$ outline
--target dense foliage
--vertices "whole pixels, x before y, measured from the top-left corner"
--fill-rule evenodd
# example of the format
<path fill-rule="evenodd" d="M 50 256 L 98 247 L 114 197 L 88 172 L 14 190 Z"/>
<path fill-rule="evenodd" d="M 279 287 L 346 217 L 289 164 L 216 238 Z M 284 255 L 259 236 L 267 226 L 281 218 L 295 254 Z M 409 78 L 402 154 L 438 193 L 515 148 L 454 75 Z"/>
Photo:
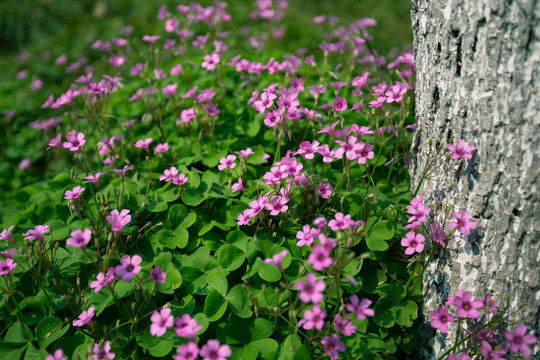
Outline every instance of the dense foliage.
<path fill-rule="evenodd" d="M 3 114 L 3 196 L 0 274 L 2 339 L 0 351 L 6 359 L 67 358 L 145 358 L 161 357 L 218 359 L 401 358 L 416 351 L 420 343 L 417 326 L 422 294 L 422 275 L 427 263 L 456 231 L 466 234 L 477 226 L 466 211 L 458 212 L 436 203 L 431 213 L 422 196 L 411 196 L 407 171 L 408 151 L 414 126 L 414 66 L 409 48 L 379 54 L 370 31 L 378 22 L 366 17 L 348 23 L 324 14 L 309 21 L 311 43 L 296 47 L 287 30 L 287 2 L 258 0 L 242 20 L 221 1 L 205 7 L 195 3 L 158 10 L 159 32 L 148 34 L 128 25 L 110 38 L 92 39 L 89 58 L 49 54 L 33 66 L 29 53 L 20 55 L 17 83 L 40 95 L 39 118 L 28 122 L 31 115 L 6 109 Z M 475 148 L 459 142 L 437 150 L 424 176 L 429 180 L 442 161 L 466 161 Z M 460 318 L 478 318 L 469 308 L 492 311 L 494 302 L 473 300 L 470 292 L 453 297 Z M 59 89 L 36 75 L 40 67 L 53 77 L 68 77 L 70 85 L 50 95 L 45 89 Z M 444 331 L 451 316 L 442 309 L 433 326 Z M 13 159 L 26 151 L 26 157 L 14 168 Z M 424 260 L 424 245 L 430 251 Z"/>

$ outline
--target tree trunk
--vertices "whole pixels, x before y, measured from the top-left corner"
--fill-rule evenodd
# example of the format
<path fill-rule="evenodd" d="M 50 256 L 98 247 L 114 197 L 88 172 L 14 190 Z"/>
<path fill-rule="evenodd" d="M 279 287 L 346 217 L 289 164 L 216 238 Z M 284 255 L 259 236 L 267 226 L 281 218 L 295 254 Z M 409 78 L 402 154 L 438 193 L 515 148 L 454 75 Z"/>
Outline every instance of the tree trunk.
<path fill-rule="evenodd" d="M 461 139 L 477 148 L 472 160 L 456 160 L 446 163 L 435 180 L 423 182 L 418 194 L 432 200 L 442 195 L 442 201 L 451 205 L 457 210 L 468 210 L 478 226 L 468 237 L 455 236 L 448 244 L 449 255 L 438 254 L 426 272 L 424 282 L 425 302 L 423 312 L 425 319 L 425 336 L 429 341 L 430 354 L 422 358 L 432 358 L 448 348 L 453 340 L 451 330 L 446 336 L 429 330 L 429 312 L 435 310 L 459 289 L 472 291 L 478 299 L 488 292 L 499 305 L 508 292 L 512 311 L 516 311 L 523 302 L 524 306 L 513 319 L 533 327 L 538 335 L 540 322 L 540 269 L 539 265 L 540 221 L 538 214 L 540 199 L 540 0 L 412 0 L 412 19 L 414 38 L 414 58 L 417 65 L 416 106 L 417 127 L 411 152 L 411 187 L 414 191 L 419 184 L 431 141 L 432 147 Z"/>

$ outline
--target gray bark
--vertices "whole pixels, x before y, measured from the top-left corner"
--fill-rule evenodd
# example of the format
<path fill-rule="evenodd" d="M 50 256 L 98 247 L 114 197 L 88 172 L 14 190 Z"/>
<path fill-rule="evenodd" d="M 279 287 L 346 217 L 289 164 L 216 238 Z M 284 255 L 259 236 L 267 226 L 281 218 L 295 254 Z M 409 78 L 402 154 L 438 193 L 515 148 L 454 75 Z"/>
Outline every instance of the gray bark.
<path fill-rule="evenodd" d="M 509 293 L 512 311 L 517 311 L 515 320 L 533 327 L 538 335 L 540 328 L 540 254 L 540 219 L 538 215 L 540 200 L 540 0 L 413 0 L 412 13 L 415 61 L 417 65 L 416 104 L 417 127 L 411 152 L 411 188 L 416 190 L 428 153 L 430 140 L 436 145 L 461 138 L 478 148 L 472 160 L 455 160 L 445 164 L 439 176 L 434 181 L 424 181 L 418 193 L 433 201 L 442 190 L 442 200 L 457 209 L 469 211 L 478 228 L 466 237 L 457 236 L 449 242 L 449 255 L 438 254 L 426 273 L 424 281 L 425 302 L 423 310 L 426 326 L 424 330 L 432 354 L 421 357 L 432 358 L 450 347 L 454 332 L 436 336 L 429 329 L 429 312 L 444 304 L 446 298 L 460 289 L 473 292 L 478 299 L 488 292 L 497 303 L 502 303 L 504 294 Z M 522 310 L 518 310 L 521 303 L 525 305 Z"/>

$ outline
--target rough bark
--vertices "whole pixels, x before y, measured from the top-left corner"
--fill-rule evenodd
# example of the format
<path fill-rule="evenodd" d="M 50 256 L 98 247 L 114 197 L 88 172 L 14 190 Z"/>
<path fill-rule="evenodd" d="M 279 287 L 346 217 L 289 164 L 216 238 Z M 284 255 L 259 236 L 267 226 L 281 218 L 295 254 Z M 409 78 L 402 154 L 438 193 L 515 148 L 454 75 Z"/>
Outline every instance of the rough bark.
<path fill-rule="evenodd" d="M 435 146 L 453 139 L 465 139 L 466 143 L 475 145 L 478 149 L 471 161 L 460 160 L 446 163 L 436 180 L 423 182 L 419 193 L 432 200 L 442 192 L 442 201 L 460 210 L 468 210 L 478 223 L 477 229 L 467 237 L 457 237 L 449 243 L 449 255 L 436 257 L 426 272 L 424 283 L 425 299 L 423 314 L 429 326 L 429 312 L 444 304 L 445 299 L 460 289 L 472 291 L 477 298 L 488 292 L 500 304 L 504 293 L 509 293 L 512 310 L 516 311 L 521 303 L 525 305 L 516 318 L 540 332 L 540 269 L 539 265 L 540 231 L 539 205 L 540 199 L 540 0 L 413 0 L 412 11 L 415 61 L 417 65 L 416 104 L 417 129 L 411 152 L 411 189 L 415 189 L 419 183 L 431 140 Z M 450 346 L 453 333 L 435 336 L 426 326 L 425 332 L 432 353 L 421 357 L 432 358 Z"/>

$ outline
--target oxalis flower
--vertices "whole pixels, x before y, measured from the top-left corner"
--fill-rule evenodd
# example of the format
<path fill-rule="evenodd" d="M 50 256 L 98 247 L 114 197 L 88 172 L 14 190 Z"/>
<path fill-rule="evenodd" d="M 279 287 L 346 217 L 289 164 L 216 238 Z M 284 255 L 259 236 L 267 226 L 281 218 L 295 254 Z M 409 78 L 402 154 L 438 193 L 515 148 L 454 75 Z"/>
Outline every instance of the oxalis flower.
<path fill-rule="evenodd" d="M 84 247 L 91 239 L 92 231 L 88 228 L 86 228 L 82 230 L 76 230 L 71 233 L 71 237 L 66 240 L 66 244 L 77 247 Z"/>
<path fill-rule="evenodd" d="M 112 210 L 110 215 L 105 218 L 110 222 L 112 231 L 119 235 L 122 229 L 131 221 L 131 216 L 127 214 L 129 214 L 130 210 L 124 209 L 119 213 L 118 210 L 114 209 L 115 210 Z"/>
<path fill-rule="evenodd" d="M 454 322 L 453 315 L 449 314 L 446 308 L 441 306 L 438 311 L 432 311 L 430 314 L 431 322 L 431 326 L 436 329 L 440 329 L 441 333 L 445 333 L 448 332 L 448 323 Z"/>
<path fill-rule="evenodd" d="M 417 234 L 413 231 L 409 231 L 406 235 L 406 237 L 401 240 L 401 245 L 407 247 L 406 251 L 405 249 L 405 254 L 410 255 L 412 255 L 415 251 L 418 253 L 422 252 L 424 248 L 424 246 L 423 242 L 425 241 L 425 237 L 421 234 Z"/>
<path fill-rule="evenodd" d="M 459 141 L 455 144 L 457 145 L 449 144 L 447 145 L 447 149 L 452 152 L 451 158 L 455 159 L 464 158 L 469 160 L 473 158 L 471 153 L 475 150 L 476 150 L 476 146 L 470 145 L 465 146 L 465 141 L 463 140 L 457 140 Z"/>
<path fill-rule="evenodd" d="M 306 273 L 306 281 L 304 282 L 301 280 L 296 281 L 295 288 L 300 291 L 299 297 L 302 302 L 307 303 L 312 302 L 316 304 L 321 302 L 324 298 L 323 292 L 326 287 L 325 280 L 316 280 L 316 275 L 312 273 Z"/>
<path fill-rule="evenodd" d="M 84 145 L 86 141 L 82 132 L 77 133 L 77 132 L 78 131 L 74 130 L 66 134 L 66 138 L 68 141 L 63 143 L 63 147 L 73 152 L 79 150 L 80 147 Z M 53 146 L 57 146 L 55 145 L 50 145 Z"/>
<path fill-rule="evenodd" d="M 71 190 L 67 190 L 65 193 L 65 199 L 70 199 L 77 200 L 79 199 L 81 194 L 84 192 L 85 188 L 81 187 L 82 186 L 77 186 Z"/>
<path fill-rule="evenodd" d="M 79 315 L 79 319 L 74 321 L 73 322 L 73 326 L 80 327 L 87 325 L 91 326 L 92 324 L 92 319 L 94 315 L 94 311 L 95 307 L 91 306 L 87 309 L 89 310 L 84 311 Z"/>
<path fill-rule="evenodd" d="M 357 295 L 354 295 L 350 297 L 351 304 L 346 304 L 346 310 L 355 313 L 356 317 L 360 320 L 364 320 L 366 316 L 374 317 L 374 310 L 369 308 L 372 302 L 371 300 L 365 298 L 360 302 Z"/>
<path fill-rule="evenodd" d="M 218 340 L 209 340 L 206 345 L 203 346 L 200 351 L 200 356 L 202 356 L 204 360 L 226 360 L 232 353 L 230 347 L 227 345 L 221 345 Z"/>
<path fill-rule="evenodd" d="M 6 275 L 10 273 L 17 265 L 11 258 L 9 258 L 4 261 L 0 261 L 0 275 Z"/>
<path fill-rule="evenodd" d="M 152 314 L 151 319 L 152 323 L 150 327 L 150 334 L 154 336 L 160 337 L 164 335 L 168 328 L 172 327 L 174 322 L 174 318 L 171 314 L 171 308 L 165 308 L 159 311 L 156 311 Z"/>
<path fill-rule="evenodd" d="M 505 338 L 509 341 L 506 345 L 510 351 L 515 353 L 520 351 L 523 356 L 528 357 L 531 355 L 532 351 L 527 345 L 537 343 L 537 338 L 533 335 L 527 335 L 527 326 L 522 324 L 521 324 L 516 327 L 515 333 L 507 331 L 505 333 Z"/>
<path fill-rule="evenodd" d="M 132 280 L 133 276 L 139 273 L 142 269 L 139 264 L 143 261 L 141 257 L 137 255 L 131 257 L 128 255 L 124 255 L 121 260 L 121 265 L 116 266 L 115 270 L 117 275 L 121 276 L 123 281 L 128 282 Z"/>
<path fill-rule="evenodd" d="M 451 212 L 452 215 L 457 221 L 449 223 L 450 228 L 454 229 L 459 227 L 459 231 L 464 235 L 466 235 L 470 234 L 470 229 L 475 229 L 477 225 L 476 221 L 472 220 L 468 220 L 470 216 L 470 215 L 467 211 L 463 210 L 460 216 L 460 214 L 454 211 Z"/>

